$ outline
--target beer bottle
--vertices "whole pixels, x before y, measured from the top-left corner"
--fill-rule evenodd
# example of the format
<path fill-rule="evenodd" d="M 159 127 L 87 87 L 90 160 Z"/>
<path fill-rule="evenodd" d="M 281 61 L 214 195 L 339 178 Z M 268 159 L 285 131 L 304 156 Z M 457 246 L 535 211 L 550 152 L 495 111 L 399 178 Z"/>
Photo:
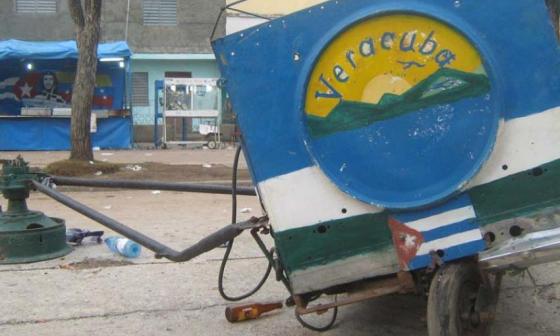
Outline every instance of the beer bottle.
<path fill-rule="evenodd" d="M 269 312 L 276 309 L 282 308 L 283 306 L 282 302 L 274 302 L 272 303 L 266 303 L 262 304 L 260 303 L 246 304 L 238 306 L 233 306 L 227 307 L 225 311 L 225 315 L 227 320 L 232 323 L 250 319 L 255 319 L 260 318 L 261 314 Z"/>

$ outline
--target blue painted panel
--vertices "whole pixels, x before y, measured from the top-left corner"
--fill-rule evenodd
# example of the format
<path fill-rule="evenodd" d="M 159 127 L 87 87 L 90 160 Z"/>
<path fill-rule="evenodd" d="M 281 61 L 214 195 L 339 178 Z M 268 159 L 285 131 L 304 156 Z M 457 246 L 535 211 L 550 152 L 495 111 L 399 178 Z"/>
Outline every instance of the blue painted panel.
<path fill-rule="evenodd" d="M 419 13 L 433 17 L 454 27 L 469 38 L 482 55 L 498 97 L 502 97 L 500 112 L 507 119 L 520 117 L 560 105 L 560 56 L 557 39 L 544 1 L 527 0 L 467 1 L 443 0 L 406 0 L 398 1 L 341 0 L 330 2 L 215 41 L 213 47 L 243 134 L 257 182 L 313 165 L 315 159 L 311 158 L 306 145 L 306 134 L 303 115 L 305 88 L 316 59 L 332 39 L 357 21 L 379 14 L 391 12 Z M 404 170 L 404 177 L 393 188 L 410 192 L 409 196 L 420 190 L 422 196 L 402 199 L 396 194 L 384 199 L 386 204 L 401 208 L 429 203 L 450 195 L 460 184 L 461 178 L 449 178 L 438 186 L 437 175 L 445 171 L 449 161 L 458 162 L 467 149 L 461 142 L 461 136 L 450 139 L 447 146 L 458 145 L 457 153 L 446 152 L 450 157 L 432 158 L 425 162 L 416 152 L 422 145 L 402 151 L 400 159 L 409 154 L 418 161 L 419 169 L 428 169 L 424 164 L 430 164 L 429 170 L 423 176 L 428 180 L 418 189 L 420 181 L 409 178 L 406 163 L 395 159 L 391 162 L 396 168 Z M 454 170 L 465 178 L 475 173 L 491 148 L 488 140 L 492 135 L 490 130 L 489 136 L 479 138 L 471 132 L 462 138 L 478 151 L 473 160 L 480 162 Z M 354 178 L 375 168 L 378 162 L 369 162 L 356 171 Z M 357 153 L 347 148 L 348 159 L 357 159 L 369 152 Z M 334 147 L 336 143 L 323 139 L 312 146 Z M 370 185 L 382 185 L 387 176 L 385 171 Z M 360 198 L 375 200 L 362 185 L 359 190 L 369 195 Z M 353 196 L 361 197 L 356 189 L 350 191 Z M 336 153 L 343 153 L 345 148 L 339 148 Z M 339 181 L 338 185 L 344 190 L 344 183 Z"/>
<path fill-rule="evenodd" d="M 441 105 L 419 110 L 415 113 L 377 123 L 365 128 L 343 132 L 317 139 L 309 139 L 311 151 L 325 173 L 344 191 L 366 202 L 391 208 L 409 208 L 436 202 L 449 196 L 461 187 L 466 179 L 474 175 L 486 159 L 492 148 L 498 124 L 499 115 L 489 107 L 485 97 L 466 99 L 449 106 Z"/>

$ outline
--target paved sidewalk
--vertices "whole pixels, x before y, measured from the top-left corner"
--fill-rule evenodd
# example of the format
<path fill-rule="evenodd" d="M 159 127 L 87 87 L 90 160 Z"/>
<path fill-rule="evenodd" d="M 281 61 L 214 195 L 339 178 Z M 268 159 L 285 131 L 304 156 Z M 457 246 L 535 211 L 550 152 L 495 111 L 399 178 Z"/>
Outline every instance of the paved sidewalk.
<path fill-rule="evenodd" d="M 178 264 L 155 259 L 150 251 L 143 250 L 141 257 L 121 266 L 111 267 L 78 267 L 93 258 L 98 262 L 123 262 L 123 258 L 112 254 L 104 245 L 88 244 L 77 248 L 65 258 L 32 264 L 0 266 L 0 287 L 2 291 L 2 303 L 0 307 L 0 336 L 81 335 L 205 335 L 253 335 L 304 336 L 317 334 L 300 327 L 293 317 L 293 310 L 286 308 L 262 319 L 235 324 L 228 323 L 223 316 L 227 303 L 217 294 L 217 275 L 223 250 L 214 250 L 189 262 Z M 69 192 L 71 196 L 112 217 L 177 249 L 184 248 L 227 223 L 230 216 L 230 196 L 165 192 L 154 194 L 149 191 L 101 191 L 97 192 Z M 560 320 L 557 313 L 560 305 L 559 263 L 531 269 L 537 284 L 531 283 L 529 276 L 506 278 L 494 334 L 498 336 L 560 335 Z M 426 336 L 425 301 L 421 297 L 391 296 L 342 308 L 335 328 L 323 335 L 358 336 Z M 237 241 L 227 270 L 226 285 L 228 292 L 240 293 L 254 286 L 266 264 L 249 235 L 242 235 Z M 42 195 L 34 193 L 29 203 L 30 207 L 66 219 L 69 227 L 100 229 L 100 226 Z M 288 294 L 280 284 L 270 279 L 261 291 L 248 301 L 284 300 Z M 251 213 L 240 214 L 240 219 L 259 214 L 259 205 L 255 197 L 239 197 L 239 208 L 251 208 Z M 80 263 L 75 268 L 69 263 Z"/>

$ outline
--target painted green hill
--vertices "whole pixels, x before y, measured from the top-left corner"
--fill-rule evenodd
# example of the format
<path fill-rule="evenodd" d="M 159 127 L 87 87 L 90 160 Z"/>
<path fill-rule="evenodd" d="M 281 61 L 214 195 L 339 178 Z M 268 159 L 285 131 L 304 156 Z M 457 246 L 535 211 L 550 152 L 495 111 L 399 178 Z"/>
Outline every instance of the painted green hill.
<path fill-rule="evenodd" d="M 401 95 L 385 94 L 377 104 L 373 104 L 353 101 L 341 101 L 327 117 L 307 116 L 307 124 L 312 137 L 316 138 L 329 135 L 333 133 L 365 127 L 379 121 L 390 119 L 434 105 L 448 103 L 469 97 L 475 97 L 487 93 L 490 89 L 490 84 L 488 78 L 485 74 L 478 74 L 468 73 L 452 69 L 444 68 L 439 70 Z"/>

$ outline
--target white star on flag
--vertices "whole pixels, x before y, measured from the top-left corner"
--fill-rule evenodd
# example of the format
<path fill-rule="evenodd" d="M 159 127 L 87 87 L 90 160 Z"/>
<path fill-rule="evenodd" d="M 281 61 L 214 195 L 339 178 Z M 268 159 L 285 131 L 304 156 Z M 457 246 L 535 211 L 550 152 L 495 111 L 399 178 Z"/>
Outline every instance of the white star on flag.
<path fill-rule="evenodd" d="M 24 86 L 21 86 L 19 87 L 21 91 L 21 96 L 22 98 L 26 96 L 29 97 L 31 97 L 31 91 L 33 88 L 33 87 L 28 85 L 27 82 L 24 82 Z"/>

